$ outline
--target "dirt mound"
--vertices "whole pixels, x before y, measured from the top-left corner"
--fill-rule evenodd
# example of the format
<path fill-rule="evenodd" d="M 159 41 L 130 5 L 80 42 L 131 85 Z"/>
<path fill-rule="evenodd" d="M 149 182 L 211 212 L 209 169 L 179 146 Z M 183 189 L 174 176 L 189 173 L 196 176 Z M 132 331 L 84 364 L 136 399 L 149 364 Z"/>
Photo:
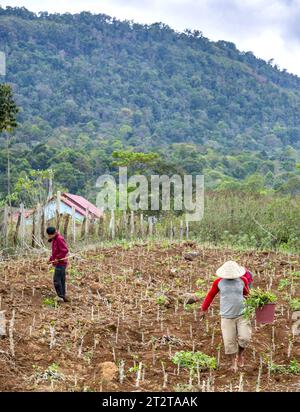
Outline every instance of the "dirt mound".
<path fill-rule="evenodd" d="M 116 365 L 112 362 L 104 362 L 100 364 L 100 376 L 102 381 L 107 382 L 111 382 L 116 379 L 118 373 L 118 369 Z"/>

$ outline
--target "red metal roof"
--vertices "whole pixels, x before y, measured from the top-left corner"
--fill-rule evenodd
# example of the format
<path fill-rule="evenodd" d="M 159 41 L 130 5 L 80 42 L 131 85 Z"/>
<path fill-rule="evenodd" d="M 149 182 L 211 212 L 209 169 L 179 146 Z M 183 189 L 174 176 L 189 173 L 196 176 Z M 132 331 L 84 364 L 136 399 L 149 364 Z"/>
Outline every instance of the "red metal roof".
<path fill-rule="evenodd" d="M 34 211 L 34 209 L 26 209 L 28 210 L 24 210 L 24 216 L 26 219 L 29 218 Z M 13 221 L 17 221 L 19 217 L 20 213 L 20 211 L 15 211 L 12 215 Z"/>
<path fill-rule="evenodd" d="M 96 217 L 98 218 L 102 216 L 103 216 L 103 210 L 102 210 L 98 208 L 86 199 L 85 198 L 81 196 L 68 193 L 63 193 L 61 197 L 61 201 L 62 201 L 66 204 L 71 207 L 74 206 L 76 211 L 82 215 L 85 216 L 87 212 L 86 212 L 88 208 L 90 214 L 92 214 Z"/>

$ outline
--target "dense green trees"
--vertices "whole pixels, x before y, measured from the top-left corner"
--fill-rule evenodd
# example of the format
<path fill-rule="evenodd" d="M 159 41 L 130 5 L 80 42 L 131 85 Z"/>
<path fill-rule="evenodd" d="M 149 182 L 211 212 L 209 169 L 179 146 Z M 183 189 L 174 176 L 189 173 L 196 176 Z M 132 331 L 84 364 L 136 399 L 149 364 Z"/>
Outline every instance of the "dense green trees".
<path fill-rule="evenodd" d="M 6 81 L 12 84 L 16 101 L 20 109 L 18 116 L 19 126 L 10 140 L 11 160 L 11 180 L 15 184 L 22 170 L 53 168 L 57 183 L 68 190 L 86 195 L 94 194 L 93 187 L 98 176 L 107 172 L 116 173 L 112 155 L 113 151 L 156 152 L 160 157 L 160 170 L 180 170 L 191 174 L 204 173 L 209 188 L 239 190 L 243 187 L 254 189 L 257 176 L 264 175 L 263 189 L 259 184 L 259 190 L 272 190 L 297 193 L 300 170 L 295 167 L 299 161 L 300 139 L 300 78 L 276 68 L 251 54 L 239 52 L 233 43 L 224 41 L 210 42 L 200 31 L 178 33 L 162 23 L 142 25 L 126 21 L 121 22 L 103 14 L 95 15 L 86 12 L 74 15 L 41 13 L 37 15 L 23 8 L 0 8 L 0 49 L 7 54 L 7 72 Z M 5 195 L 6 187 L 4 183 L 6 142 L 2 134 L 0 138 L 0 192 Z"/>

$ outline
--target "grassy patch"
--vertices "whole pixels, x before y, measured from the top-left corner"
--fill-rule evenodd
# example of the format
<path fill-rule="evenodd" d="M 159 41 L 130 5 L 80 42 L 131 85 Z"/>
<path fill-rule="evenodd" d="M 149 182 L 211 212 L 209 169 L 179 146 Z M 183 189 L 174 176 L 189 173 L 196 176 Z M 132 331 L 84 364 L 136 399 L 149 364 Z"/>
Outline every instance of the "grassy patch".
<path fill-rule="evenodd" d="M 56 308 L 57 304 L 56 300 L 54 299 L 56 298 L 52 298 L 48 297 L 50 298 L 44 298 L 42 302 L 43 304 L 44 305 L 50 307 Z"/>
<path fill-rule="evenodd" d="M 181 352 L 176 352 L 171 361 L 178 366 L 186 368 L 190 370 L 197 370 L 198 367 L 200 369 L 198 370 L 216 369 L 217 365 L 216 359 L 215 357 L 211 357 L 201 352 L 179 351 Z"/>
<path fill-rule="evenodd" d="M 292 375 L 298 374 L 296 375 L 300 374 L 300 368 L 297 361 L 294 359 L 292 360 L 291 360 L 289 365 L 278 365 L 273 363 L 270 367 L 270 371 L 271 373 L 286 374 L 294 374 Z"/>

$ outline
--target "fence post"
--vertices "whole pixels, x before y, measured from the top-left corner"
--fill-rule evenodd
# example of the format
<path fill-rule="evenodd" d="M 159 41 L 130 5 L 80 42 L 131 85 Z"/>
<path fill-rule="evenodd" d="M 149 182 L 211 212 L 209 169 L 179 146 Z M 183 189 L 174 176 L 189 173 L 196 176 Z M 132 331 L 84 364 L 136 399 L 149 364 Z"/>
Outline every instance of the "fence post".
<path fill-rule="evenodd" d="M 148 217 L 148 222 L 149 232 L 149 236 L 152 236 L 153 234 L 153 224 L 152 217 Z"/>
<path fill-rule="evenodd" d="M 59 232 L 60 220 L 60 212 L 61 196 L 61 192 L 59 191 L 57 192 L 56 203 L 56 228 Z"/>
<path fill-rule="evenodd" d="M 0 313 L 0 337 L 2 336 L 6 336 L 7 334 L 6 326 L 7 322 L 5 315 L 6 310 L 1 310 Z"/>
<path fill-rule="evenodd" d="M 186 222 L 186 238 L 188 241 L 189 237 L 189 224 L 187 220 Z"/>
<path fill-rule="evenodd" d="M 67 240 L 68 234 L 68 229 L 70 216 L 71 215 L 67 214 L 65 216 L 63 228 L 63 235 Z"/>
<path fill-rule="evenodd" d="M 89 233 L 92 238 L 94 237 L 95 231 L 95 215 L 92 215 L 90 223 Z"/>
<path fill-rule="evenodd" d="M 40 234 L 42 241 L 45 239 L 45 207 L 43 206 L 41 206 L 41 229 Z"/>
<path fill-rule="evenodd" d="M 51 198 L 52 198 L 53 194 L 53 180 L 51 175 L 49 178 L 48 192 L 47 201 L 48 203 Z"/>
<path fill-rule="evenodd" d="M 180 224 L 180 242 L 182 242 L 183 236 L 183 222 L 181 219 Z"/>
<path fill-rule="evenodd" d="M 115 229 L 116 227 L 115 232 L 115 236 L 120 237 L 120 218 L 119 216 L 116 220 L 115 225 Z"/>
<path fill-rule="evenodd" d="M 84 216 L 84 218 L 82 222 L 81 229 L 81 239 L 82 241 L 85 237 L 85 233 L 86 223 L 87 216 Z"/>
<path fill-rule="evenodd" d="M 173 223 L 171 220 L 170 225 L 170 240 L 172 243 L 173 239 Z"/>
<path fill-rule="evenodd" d="M 98 237 L 101 238 L 101 237 L 104 238 L 104 211 L 102 217 L 101 215 L 99 219 L 98 232 Z"/>
<path fill-rule="evenodd" d="M 111 217 L 109 225 L 109 230 L 111 238 L 114 239 L 115 237 L 115 222 L 114 209 L 111 209 Z"/>
<path fill-rule="evenodd" d="M 32 215 L 32 247 L 34 248 L 36 243 L 35 242 L 36 222 L 36 211 L 34 211 Z"/>
<path fill-rule="evenodd" d="M 123 224 L 124 230 L 125 240 L 127 237 L 127 214 L 125 209 L 123 212 Z"/>
<path fill-rule="evenodd" d="M 6 203 L 4 211 L 3 232 L 4 236 L 4 243 L 6 249 L 8 246 L 8 225 L 9 211 L 9 207 Z"/>
<path fill-rule="evenodd" d="M 141 213 L 140 216 L 140 228 L 141 238 L 145 237 L 144 236 L 144 224 L 143 213 Z"/>
<path fill-rule="evenodd" d="M 86 214 L 85 227 L 84 231 L 85 229 L 85 239 L 88 239 L 89 235 L 89 208 L 86 208 Z"/>
<path fill-rule="evenodd" d="M 134 236 L 135 227 L 134 222 L 134 211 L 131 211 L 130 222 L 130 235 L 131 237 Z"/>
<path fill-rule="evenodd" d="M 26 229 L 25 222 L 25 212 L 24 205 L 22 202 L 20 205 L 20 231 L 21 247 L 24 247 L 25 245 L 25 227 Z"/>
<path fill-rule="evenodd" d="M 14 236 L 14 246 L 16 246 L 17 245 L 19 230 L 21 218 L 21 214 L 19 212 L 18 216 L 17 225 L 16 223 L 16 228 Z"/>
<path fill-rule="evenodd" d="M 76 223 L 75 210 L 75 206 L 72 206 L 72 237 L 74 245 L 76 241 Z"/>
<path fill-rule="evenodd" d="M 40 247 L 41 241 L 40 231 L 41 225 L 41 207 L 40 203 L 38 203 L 36 209 L 36 219 L 35 223 L 36 227 L 35 234 L 35 239 L 34 239 L 38 247 L 39 245 Z"/>

